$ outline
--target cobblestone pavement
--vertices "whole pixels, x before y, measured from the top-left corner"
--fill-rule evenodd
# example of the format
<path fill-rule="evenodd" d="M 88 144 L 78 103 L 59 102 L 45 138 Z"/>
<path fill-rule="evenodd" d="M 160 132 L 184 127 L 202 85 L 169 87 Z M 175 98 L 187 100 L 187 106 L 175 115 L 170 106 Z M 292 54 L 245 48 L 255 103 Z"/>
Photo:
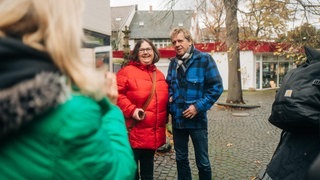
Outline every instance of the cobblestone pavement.
<path fill-rule="evenodd" d="M 261 91 L 247 91 L 243 92 L 243 98 L 246 104 L 261 105 L 257 108 L 231 108 L 215 105 L 208 113 L 209 126 L 208 130 L 209 142 L 209 152 L 213 173 L 213 180 L 250 180 L 254 178 L 262 167 L 263 167 L 269 162 L 279 140 L 280 134 L 280 130 L 270 124 L 268 120 L 275 94 L 275 90 L 265 90 Z M 154 179 L 165 180 L 177 179 L 176 167 L 174 151 L 156 155 L 154 169 Z M 192 146 L 190 140 L 189 153 L 189 158 L 194 180 L 198 179 L 197 170 Z M 227 94 L 225 91 L 220 98 L 218 102 L 225 102 Z M 240 115 L 247 115 L 245 116 L 238 116 Z"/>

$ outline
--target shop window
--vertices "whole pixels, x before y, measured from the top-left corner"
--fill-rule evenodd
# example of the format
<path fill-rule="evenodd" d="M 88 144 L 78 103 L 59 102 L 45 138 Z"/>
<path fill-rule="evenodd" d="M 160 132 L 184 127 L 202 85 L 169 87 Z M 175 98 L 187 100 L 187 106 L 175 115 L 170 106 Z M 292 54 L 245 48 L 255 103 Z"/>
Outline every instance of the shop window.
<path fill-rule="evenodd" d="M 265 62 L 263 63 L 262 80 L 262 87 L 265 88 L 275 88 L 277 85 L 277 63 L 275 62 Z"/>

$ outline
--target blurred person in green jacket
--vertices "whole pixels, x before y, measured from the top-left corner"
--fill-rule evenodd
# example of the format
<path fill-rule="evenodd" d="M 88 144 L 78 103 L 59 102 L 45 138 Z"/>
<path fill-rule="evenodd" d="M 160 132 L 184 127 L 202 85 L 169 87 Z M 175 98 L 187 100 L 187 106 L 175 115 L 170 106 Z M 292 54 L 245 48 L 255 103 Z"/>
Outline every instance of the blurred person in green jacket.
<path fill-rule="evenodd" d="M 129 143 L 123 115 L 120 109 L 115 104 L 117 97 L 116 76 L 112 73 L 106 73 L 106 77 L 103 71 L 98 71 L 84 64 L 80 59 L 81 41 L 83 37 L 82 20 L 83 4 L 82 0 L 19 0 L 15 1 L 3 0 L 0 3 L 0 156 L 0 179 L 112 179 L 134 179 L 136 168 L 132 150 Z"/>

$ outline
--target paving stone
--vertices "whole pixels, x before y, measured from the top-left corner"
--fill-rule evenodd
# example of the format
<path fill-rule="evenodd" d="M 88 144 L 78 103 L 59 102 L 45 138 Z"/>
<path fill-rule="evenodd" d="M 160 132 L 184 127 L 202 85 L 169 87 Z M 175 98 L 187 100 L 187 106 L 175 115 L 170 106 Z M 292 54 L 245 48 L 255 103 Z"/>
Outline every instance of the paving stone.
<path fill-rule="evenodd" d="M 281 131 L 267 122 L 271 111 L 271 106 L 275 96 L 275 90 L 257 91 L 243 92 L 243 98 L 247 104 L 259 104 L 258 108 L 232 108 L 215 105 L 208 112 L 208 122 L 209 156 L 211 162 L 213 175 L 212 176 L 214 180 L 250 180 L 257 175 L 260 169 L 264 167 L 269 162 L 274 151 L 278 143 Z M 177 178 L 175 155 L 173 149 L 171 152 L 155 156 L 154 175 L 155 180 L 159 179 L 176 180 Z M 191 141 L 190 140 L 189 154 L 190 166 L 192 170 L 192 175 L 194 180 L 198 180 L 198 171 L 196 165 Z M 220 98 L 219 102 L 225 101 L 227 94 L 225 91 Z M 234 116 L 235 113 L 246 114 L 246 116 Z"/>

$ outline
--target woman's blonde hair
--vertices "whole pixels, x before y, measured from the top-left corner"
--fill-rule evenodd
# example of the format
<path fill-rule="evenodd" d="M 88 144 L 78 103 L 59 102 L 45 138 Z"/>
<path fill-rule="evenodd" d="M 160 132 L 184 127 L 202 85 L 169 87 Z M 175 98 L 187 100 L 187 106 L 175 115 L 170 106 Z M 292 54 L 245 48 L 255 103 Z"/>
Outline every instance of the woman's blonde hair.
<path fill-rule="evenodd" d="M 99 100 L 103 95 L 103 83 L 104 75 L 97 71 L 86 66 L 81 60 L 80 52 L 83 38 L 82 20 L 83 4 L 83 0 L 6 0 L 0 0 L 0 30 L 0 36 L 8 36 L 21 39 L 23 43 L 36 49 L 47 52 L 61 71 L 69 77 L 74 84 L 80 88 L 82 92 Z"/>

